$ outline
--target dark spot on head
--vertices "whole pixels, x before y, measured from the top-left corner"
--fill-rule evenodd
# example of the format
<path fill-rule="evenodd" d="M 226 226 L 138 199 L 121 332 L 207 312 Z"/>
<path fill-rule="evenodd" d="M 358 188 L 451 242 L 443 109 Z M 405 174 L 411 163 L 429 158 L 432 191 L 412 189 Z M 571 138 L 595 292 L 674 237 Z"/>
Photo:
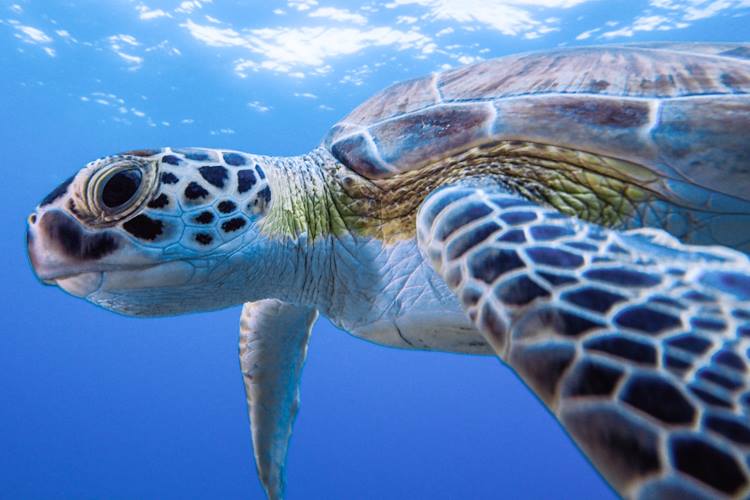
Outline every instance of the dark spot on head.
<path fill-rule="evenodd" d="M 194 161 L 216 161 L 215 156 L 209 151 L 204 151 L 192 149 L 188 149 L 186 150 L 175 150 L 175 153 L 184 155 L 186 159 Z"/>
<path fill-rule="evenodd" d="M 212 212 L 208 211 L 204 211 L 197 215 L 194 219 L 194 221 L 201 224 L 210 224 L 214 219 L 214 215 Z"/>
<path fill-rule="evenodd" d="M 730 495 L 738 493 L 741 489 L 747 485 L 747 478 L 738 464 L 732 456 L 719 449 L 704 438 L 697 435 L 687 434 L 680 434 L 672 437 L 669 442 L 669 447 L 674 465 L 678 470 L 719 491 Z"/>
<path fill-rule="evenodd" d="M 203 245 L 208 245 L 213 241 L 213 237 L 209 234 L 205 233 L 196 233 L 195 236 L 195 240 L 199 243 Z"/>
<path fill-rule="evenodd" d="M 222 223 L 221 227 L 224 232 L 232 232 L 238 230 L 246 225 L 246 221 L 241 217 L 237 217 L 228 220 Z"/>
<path fill-rule="evenodd" d="M 589 350 L 606 353 L 620 358 L 642 364 L 655 365 L 657 357 L 656 349 L 651 345 L 629 338 L 621 334 L 608 335 L 610 336 L 592 338 L 584 343 L 584 347 Z"/>
<path fill-rule="evenodd" d="M 161 175 L 161 182 L 164 184 L 176 184 L 179 180 L 175 175 L 170 172 L 163 172 Z"/>
<path fill-rule="evenodd" d="M 671 382 L 664 377 L 648 374 L 634 374 L 629 380 L 621 397 L 623 401 L 657 419 L 668 424 L 689 424 L 693 422 L 696 412 L 685 395 Z"/>
<path fill-rule="evenodd" d="M 179 166 L 182 161 L 179 157 L 172 155 L 166 155 L 162 157 L 161 161 L 164 163 L 176 166 Z"/>
<path fill-rule="evenodd" d="M 256 164 L 255 167 L 256 170 L 260 179 L 265 179 L 266 177 L 266 176 L 263 169 L 259 166 L 261 165 Z"/>
<path fill-rule="evenodd" d="M 123 228 L 130 233 L 138 238 L 151 241 L 156 239 L 156 237 L 162 234 L 163 222 L 159 220 L 152 219 L 144 214 L 140 214 L 127 222 L 123 223 Z"/>
<path fill-rule="evenodd" d="M 607 396 L 613 393 L 623 373 L 622 369 L 594 360 L 585 359 L 575 365 L 573 372 L 566 378 L 563 390 L 563 395 L 567 397 L 596 396 Z"/>
<path fill-rule="evenodd" d="M 184 192 L 186 199 L 193 200 L 203 198 L 209 195 L 208 191 L 196 182 L 191 182 L 186 188 Z"/>
<path fill-rule="evenodd" d="M 68 188 L 75 178 L 75 174 L 62 183 L 51 192 L 41 201 L 40 206 L 41 207 L 48 205 L 52 203 L 61 197 L 66 193 Z"/>
<path fill-rule="evenodd" d="M 161 150 L 157 149 L 140 149 L 138 150 L 133 150 L 122 153 L 119 154 L 123 156 L 128 156 L 147 157 L 155 155 L 161 153 Z"/>
<path fill-rule="evenodd" d="M 147 205 L 150 208 L 158 209 L 169 205 L 169 198 L 162 192 L 159 196 L 149 202 Z"/>
<path fill-rule="evenodd" d="M 211 184 L 219 188 L 223 188 L 226 181 L 228 177 L 228 173 L 226 168 L 222 166 L 205 166 L 198 168 L 199 172 L 204 179 Z"/>
<path fill-rule="evenodd" d="M 217 207 L 220 212 L 226 214 L 230 213 L 236 210 L 237 206 L 234 202 L 228 200 L 224 200 L 219 203 Z"/>
<path fill-rule="evenodd" d="M 108 231 L 92 233 L 83 232 L 80 226 L 69 217 L 56 209 L 44 214 L 39 222 L 39 230 L 44 232 L 52 243 L 57 245 L 61 253 L 67 257 L 77 260 L 97 260 L 115 251 L 119 246 L 114 236 Z"/>
<path fill-rule="evenodd" d="M 223 153 L 223 158 L 225 163 L 232 166 L 242 166 L 246 164 L 245 157 L 237 153 Z"/>
<path fill-rule="evenodd" d="M 271 198 L 271 193 L 268 185 L 261 190 L 257 194 L 257 195 L 252 202 L 248 204 L 247 209 L 256 214 L 260 214 L 265 212 L 270 202 Z"/>
<path fill-rule="evenodd" d="M 524 267 L 524 263 L 513 250 L 499 249 L 491 247 L 482 249 L 470 256 L 468 264 L 471 275 L 475 278 L 489 284 L 493 283 L 500 275 L 510 271 Z"/>
<path fill-rule="evenodd" d="M 267 186 L 261 190 L 258 194 L 258 198 L 266 205 L 270 203 L 271 199 L 271 192 L 268 186 Z"/>
<path fill-rule="evenodd" d="M 626 328 L 630 328 L 650 334 L 658 334 L 664 331 L 681 326 L 681 322 L 680 318 L 651 308 L 647 306 L 638 305 L 640 306 L 633 306 L 623 310 L 615 316 L 614 320 L 616 324 Z"/>
<path fill-rule="evenodd" d="M 248 191 L 252 189 L 256 182 L 256 178 L 254 172 L 251 170 L 240 170 L 237 172 L 238 184 L 238 192 L 243 193 Z"/>

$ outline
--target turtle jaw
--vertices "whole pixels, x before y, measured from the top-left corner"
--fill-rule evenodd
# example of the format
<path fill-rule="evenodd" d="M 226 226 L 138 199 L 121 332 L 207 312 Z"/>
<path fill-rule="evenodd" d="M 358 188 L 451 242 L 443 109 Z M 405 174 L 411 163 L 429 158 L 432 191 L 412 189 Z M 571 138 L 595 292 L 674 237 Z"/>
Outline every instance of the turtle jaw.
<path fill-rule="evenodd" d="M 97 291 L 101 286 L 103 279 L 103 272 L 87 272 L 68 277 L 52 280 L 52 283 L 68 293 L 76 297 L 84 298 Z"/>
<path fill-rule="evenodd" d="M 86 298 L 99 290 L 118 291 L 139 288 L 156 288 L 183 284 L 193 276 L 193 266 L 185 261 L 164 261 L 159 258 L 158 252 L 151 255 L 139 249 L 115 231 L 111 230 L 89 231 L 68 214 L 53 208 L 30 217 L 27 232 L 27 250 L 31 265 L 38 279 L 48 285 L 54 285 L 77 297 Z"/>

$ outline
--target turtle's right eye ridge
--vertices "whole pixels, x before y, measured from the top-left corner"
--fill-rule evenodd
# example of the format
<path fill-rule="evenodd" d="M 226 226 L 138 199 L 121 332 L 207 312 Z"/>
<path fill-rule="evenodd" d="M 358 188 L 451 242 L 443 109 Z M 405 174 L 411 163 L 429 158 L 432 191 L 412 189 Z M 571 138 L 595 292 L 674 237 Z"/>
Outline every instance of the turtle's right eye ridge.
<path fill-rule="evenodd" d="M 84 174 L 78 176 L 78 181 L 73 184 L 70 203 L 67 207 L 74 217 L 89 227 L 106 227 L 111 226 L 136 214 L 150 200 L 158 185 L 158 168 L 156 162 L 133 156 L 116 156 L 102 158 L 87 165 L 84 170 Z"/>
<path fill-rule="evenodd" d="M 104 182 L 101 192 L 101 201 L 104 206 L 110 209 L 116 209 L 124 205 L 132 199 L 138 192 L 143 177 L 139 168 L 131 168 L 126 170 L 121 170 L 117 172 Z"/>

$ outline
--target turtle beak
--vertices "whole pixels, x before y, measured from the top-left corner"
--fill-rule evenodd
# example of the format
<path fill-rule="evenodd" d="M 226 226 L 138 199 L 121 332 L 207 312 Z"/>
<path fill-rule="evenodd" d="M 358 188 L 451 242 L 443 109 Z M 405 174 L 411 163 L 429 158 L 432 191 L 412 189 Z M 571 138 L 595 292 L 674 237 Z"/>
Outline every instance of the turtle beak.
<path fill-rule="evenodd" d="M 38 278 L 46 284 L 56 284 L 57 280 L 73 276 L 84 272 L 98 271 L 101 266 L 98 260 L 118 249 L 122 240 L 110 231 L 91 233 L 83 230 L 79 223 L 60 210 L 52 209 L 40 214 L 35 213 L 29 216 L 27 234 L 27 250 L 32 267 Z"/>
<path fill-rule="evenodd" d="M 33 212 L 28 218 L 27 223 L 28 221 L 26 236 L 28 256 L 32 267 L 38 279 L 46 285 L 55 285 L 55 281 L 48 279 L 44 279 L 40 274 L 38 270 L 40 265 L 41 259 L 39 258 L 35 243 L 36 237 L 38 216 L 36 212 Z"/>

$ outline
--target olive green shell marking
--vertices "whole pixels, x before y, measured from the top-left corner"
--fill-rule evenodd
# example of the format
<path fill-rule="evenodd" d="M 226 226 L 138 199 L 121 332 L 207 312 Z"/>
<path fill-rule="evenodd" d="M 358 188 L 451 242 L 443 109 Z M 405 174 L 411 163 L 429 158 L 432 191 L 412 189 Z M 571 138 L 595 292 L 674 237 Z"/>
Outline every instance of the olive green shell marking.
<path fill-rule="evenodd" d="M 503 57 L 392 86 L 359 106 L 331 130 L 325 142 L 337 159 L 367 178 L 385 178 L 396 172 L 418 168 L 431 161 L 484 141 L 519 140 L 557 145 L 637 162 L 664 176 L 687 181 L 746 200 L 750 199 L 746 178 L 750 170 L 750 157 L 744 132 L 750 125 L 750 45 L 679 44 L 675 45 L 594 47 Z"/>
<path fill-rule="evenodd" d="M 737 237 L 737 228 L 750 225 L 750 147 L 746 138 L 750 125 L 750 44 L 642 44 L 578 48 L 504 57 L 393 85 L 371 98 L 332 128 L 324 143 L 336 159 L 361 176 L 379 184 L 410 171 L 427 171 L 426 167 L 463 154 L 480 146 L 503 151 L 502 144 L 525 143 L 526 158 L 545 158 L 545 146 L 554 146 L 566 154 L 583 153 L 594 163 L 573 162 L 606 178 L 628 178 L 629 188 L 649 192 L 642 199 L 662 201 L 675 210 L 651 215 L 630 210 L 617 216 L 635 226 L 674 224 L 676 236 L 685 237 L 677 226 L 684 226 L 684 234 L 714 225 L 720 233 L 687 240 L 741 246 L 750 244 Z M 633 178 L 633 170 L 638 170 L 643 179 Z M 592 190 L 601 197 L 601 189 Z"/>

